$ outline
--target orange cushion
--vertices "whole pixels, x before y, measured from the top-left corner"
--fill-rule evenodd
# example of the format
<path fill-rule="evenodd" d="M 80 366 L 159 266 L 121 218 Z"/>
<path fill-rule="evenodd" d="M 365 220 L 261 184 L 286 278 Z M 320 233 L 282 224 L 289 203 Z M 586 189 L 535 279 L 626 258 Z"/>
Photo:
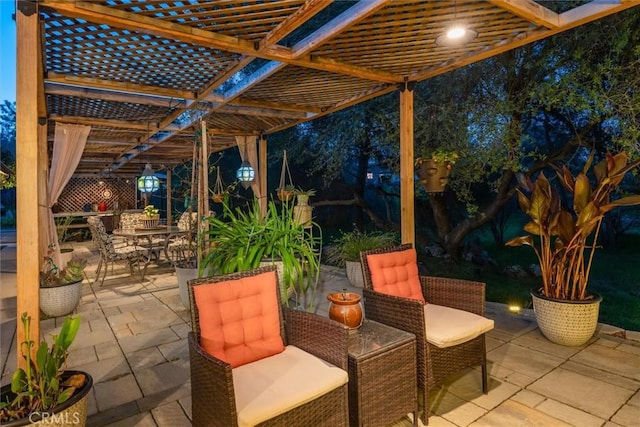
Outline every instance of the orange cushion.
<path fill-rule="evenodd" d="M 415 249 L 411 248 L 403 251 L 390 252 L 388 253 L 367 255 L 367 262 L 371 275 L 372 286 L 375 291 L 386 294 L 395 296 L 415 299 L 420 301 L 426 303 L 421 289 L 417 264 L 417 255 Z"/>
<path fill-rule="evenodd" d="M 194 286 L 194 297 L 198 309 L 201 334 L 200 344 L 204 350 L 213 356 L 226 362 L 235 367 L 277 354 L 285 350 L 280 331 L 280 323 L 277 296 L 276 272 L 271 271 L 254 276 L 223 282 Z"/>

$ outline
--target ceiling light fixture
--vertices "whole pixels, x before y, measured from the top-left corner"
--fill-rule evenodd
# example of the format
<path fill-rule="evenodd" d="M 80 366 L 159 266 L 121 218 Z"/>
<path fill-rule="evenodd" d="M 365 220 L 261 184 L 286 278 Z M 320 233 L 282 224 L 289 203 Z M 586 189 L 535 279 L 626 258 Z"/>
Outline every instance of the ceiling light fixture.
<path fill-rule="evenodd" d="M 444 33 L 437 37 L 435 41 L 437 45 L 448 47 L 459 47 L 466 44 L 478 36 L 477 32 L 468 28 L 464 23 L 458 22 L 457 7 L 457 0 L 454 5 L 454 24 L 449 26 Z"/>
<path fill-rule="evenodd" d="M 474 39 L 479 35 L 476 31 L 469 29 L 462 25 L 458 24 L 451 27 L 444 33 L 437 37 L 435 41 L 437 45 L 441 46 L 450 47 L 456 47 L 463 46 Z"/>

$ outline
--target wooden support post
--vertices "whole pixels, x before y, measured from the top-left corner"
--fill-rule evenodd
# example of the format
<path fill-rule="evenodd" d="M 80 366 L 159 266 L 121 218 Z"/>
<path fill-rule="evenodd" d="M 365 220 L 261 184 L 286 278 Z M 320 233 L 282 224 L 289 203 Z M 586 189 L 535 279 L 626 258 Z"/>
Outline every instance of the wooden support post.
<path fill-rule="evenodd" d="M 259 158 L 258 162 L 259 168 L 259 175 L 260 191 L 261 197 L 259 201 L 261 210 L 263 217 L 266 216 L 267 210 L 268 199 L 267 190 L 267 171 L 268 167 L 267 162 L 267 141 L 261 135 L 260 139 L 259 150 Z"/>
<path fill-rule="evenodd" d="M 167 214 L 166 218 L 167 226 L 173 226 L 172 213 L 172 173 L 171 169 L 167 169 L 166 176 L 167 176 L 166 183 L 167 200 L 166 205 Z"/>
<path fill-rule="evenodd" d="M 414 131 L 413 126 L 414 120 L 413 113 L 414 109 L 413 102 L 413 92 L 414 82 L 408 82 L 401 85 L 400 96 L 400 206 L 401 228 L 401 239 L 402 243 L 410 243 L 415 246 L 414 183 Z"/>
<path fill-rule="evenodd" d="M 208 216 L 209 212 L 209 195 L 208 172 L 208 160 L 209 156 L 207 132 L 207 124 L 205 120 L 201 120 L 201 165 L 202 163 L 200 182 L 201 194 L 199 194 L 200 216 L 199 220 L 204 216 Z M 203 240 L 203 244 L 206 252 L 208 249 L 208 236 L 206 233 L 208 230 L 208 221 L 204 221 L 201 225 L 199 221 L 198 231 L 205 233 L 205 237 Z"/>
<path fill-rule="evenodd" d="M 39 206 L 46 203 L 39 199 L 38 182 L 40 167 L 39 151 L 38 104 L 38 75 L 41 71 L 38 59 L 41 55 L 37 3 L 18 2 L 18 9 L 16 13 L 17 37 L 16 86 L 16 178 L 18 183 L 17 190 L 17 244 L 16 248 L 17 266 L 17 324 L 18 366 L 24 367 L 24 362 L 21 357 L 20 343 L 26 339 L 24 330 L 20 321 L 22 313 L 26 312 L 31 318 L 31 339 L 35 341 L 34 355 L 40 338 L 39 297 L 39 245 L 41 232 L 38 218 Z M 36 10 L 27 10 L 22 7 L 32 7 Z"/>

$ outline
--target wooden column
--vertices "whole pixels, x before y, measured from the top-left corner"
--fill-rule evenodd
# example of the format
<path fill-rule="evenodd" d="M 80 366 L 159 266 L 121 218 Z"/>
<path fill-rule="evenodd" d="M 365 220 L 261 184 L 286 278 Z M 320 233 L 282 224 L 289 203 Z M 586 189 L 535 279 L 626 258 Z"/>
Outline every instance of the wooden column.
<path fill-rule="evenodd" d="M 259 201 L 260 203 L 261 211 L 263 216 L 266 216 L 268 200 L 269 200 L 267 193 L 267 171 L 268 167 L 267 162 L 267 141 L 261 136 L 260 138 L 258 158 L 259 172 L 260 192 L 262 196 Z"/>
<path fill-rule="evenodd" d="M 40 339 L 39 316 L 39 245 L 41 230 L 38 214 L 40 205 L 45 205 L 44 201 L 39 200 L 38 179 L 40 172 L 38 114 L 38 88 L 39 58 L 41 54 L 40 45 L 37 5 L 19 1 L 16 13 L 17 38 L 16 83 L 16 178 L 18 183 L 17 190 L 17 243 L 16 249 L 17 265 L 17 328 L 18 366 L 25 366 L 20 356 L 20 343 L 26 339 L 20 320 L 23 311 L 32 317 L 30 339 L 36 342 L 34 353 Z M 33 6 L 33 10 L 25 9 Z"/>
<path fill-rule="evenodd" d="M 166 181 L 167 195 L 167 200 L 166 204 L 167 214 L 166 221 L 168 226 L 173 226 L 172 215 L 172 173 L 171 169 L 167 169 L 166 175 L 167 177 Z"/>
<path fill-rule="evenodd" d="M 401 239 L 402 243 L 410 243 L 415 245 L 415 226 L 414 203 L 414 148 L 413 109 L 413 92 L 414 82 L 409 82 L 401 85 L 400 96 L 400 208 L 401 230 Z"/>

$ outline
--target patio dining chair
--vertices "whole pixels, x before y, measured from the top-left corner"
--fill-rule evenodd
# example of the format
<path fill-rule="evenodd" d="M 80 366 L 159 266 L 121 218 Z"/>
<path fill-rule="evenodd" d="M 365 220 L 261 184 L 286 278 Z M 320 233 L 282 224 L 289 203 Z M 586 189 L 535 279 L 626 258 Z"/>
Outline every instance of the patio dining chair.
<path fill-rule="evenodd" d="M 485 333 L 493 329 L 494 321 L 484 317 L 485 303 L 485 283 L 439 277 L 419 276 L 416 251 L 409 243 L 401 246 L 364 251 L 360 254 L 364 278 L 363 294 L 366 318 L 413 333 L 416 337 L 418 386 L 422 399 L 422 420 L 427 425 L 429 412 L 428 397 L 430 391 L 443 383 L 448 376 L 469 367 L 481 365 L 482 390 L 485 395 L 488 391 Z"/>
<path fill-rule="evenodd" d="M 193 426 L 298 426 L 319 427 L 347 426 L 348 420 L 347 327 L 328 318 L 282 306 L 275 266 L 270 266 L 252 270 L 188 281 L 192 330 L 188 335 L 190 358 Z"/>
<path fill-rule="evenodd" d="M 170 261 L 175 266 L 182 266 L 195 258 L 197 243 L 197 212 L 184 211 L 181 215 L 177 223 L 178 233 L 169 234 L 164 241 L 164 251 L 166 259 Z"/>
<path fill-rule="evenodd" d="M 143 281 L 149 259 L 149 250 L 140 246 L 123 244 L 115 245 L 112 239 L 112 236 L 108 234 L 102 220 L 97 216 L 88 216 L 87 221 L 92 237 L 92 239 L 98 248 L 100 254 L 100 258 L 96 272 L 96 280 L 100 277 L 100 273 L 103 272 L 102 278 L 99 285 L 103 284 L 107 274 L 109 263 L 112 265 L 112 271 L 115 263 L 126 263 L 129 267 L 131 275 L 134 276 L 134 266 L 138 271 L 141 280 Z M 144 263 L 144 269 L 139 265 Z"/>

